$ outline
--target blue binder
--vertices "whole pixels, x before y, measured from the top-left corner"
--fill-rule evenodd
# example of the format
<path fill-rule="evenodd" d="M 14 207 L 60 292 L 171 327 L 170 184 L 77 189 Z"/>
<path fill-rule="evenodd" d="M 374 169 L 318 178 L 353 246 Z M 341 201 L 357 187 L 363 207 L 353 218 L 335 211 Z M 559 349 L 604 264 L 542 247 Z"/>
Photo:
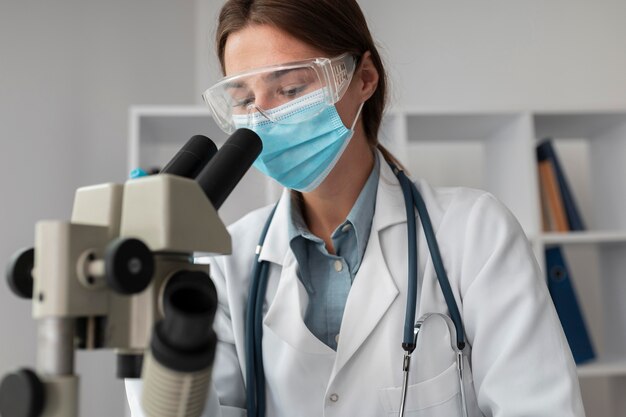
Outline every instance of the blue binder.
<path fill-rule="evenodd" d="M 536 147 L 537 160 L 540 162 L 547 159 L 551 161 L 554 168 L 555 176 L 556 176 L 563 204 L 567 217 L 569 229 L 573 231 L 585 230 L 585 226 L 564 173 L 552 143 L 551 139 L 547 138 Z"/>
<path fill-rule="evenodd" d="M 556 246 L 545 249 L 546 267 L 548 278 L 548 288 L 574 358 L 575 362 L 579 364 L 594 358 L 595 354 L 589 336 L 577 299 L 576 295 L 565 259 L 559 246 Z"/>

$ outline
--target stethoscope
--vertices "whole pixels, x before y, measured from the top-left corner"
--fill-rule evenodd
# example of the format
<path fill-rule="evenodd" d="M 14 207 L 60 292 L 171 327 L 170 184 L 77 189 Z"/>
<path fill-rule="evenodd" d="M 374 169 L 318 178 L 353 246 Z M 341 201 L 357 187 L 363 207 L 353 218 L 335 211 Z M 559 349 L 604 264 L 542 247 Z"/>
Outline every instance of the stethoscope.
<path fill-rule="evenodd" d="M 404 198 L 407 217 L 408 245 L 408 290 L 402 346 L 404 353 L 402 369 L 403 373 L 403 382 L 399 417 L 404 416 L 411 356 L 417 345 L 420 330 L 425 322 L 431 318 L 438 317 L 443 318 L 450 332 L 452 347 L 456 355 L 463 416 L 467 417 L 463 372 L 465 340 L 462 321 L 442 260 L 429 215 L 421 195 L 415 186 L 402 171 L 393 164 L 389 164 L 400 183 Z M 247 417 L 265 417 L 265 378 L 262 357 L 262 333 L 263 307 L 268 279 L 269 261 L 259 261 L 260 253 L 276 209 L 275 205 L 264 226 L 256 250 L 253 274 L 248 300 L 246 319 L 246 338 L 245 342 L 247 393 Z M 414 212 L 415 207 L 420 218 L 434 267 L 450 316 L 438 313 L 430 313 L 423 316 L 415 323 L 418 279 L 417 272 L 417 239 L 416 224 Z"/>

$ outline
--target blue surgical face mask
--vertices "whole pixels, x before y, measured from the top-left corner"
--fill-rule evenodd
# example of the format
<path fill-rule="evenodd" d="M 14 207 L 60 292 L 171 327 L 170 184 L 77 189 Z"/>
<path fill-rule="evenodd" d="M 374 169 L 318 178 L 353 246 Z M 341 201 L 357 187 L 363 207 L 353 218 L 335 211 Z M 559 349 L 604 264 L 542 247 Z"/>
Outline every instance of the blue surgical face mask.
<path fill-rule="evenodd" d="M 263 144 L 263 150 L 253 165 L 262 172 L 288 188 L 304 192 L 312 191 L 326 178 L 341 156 L 353 134 L 355 125 L 363 105 L 361 104 L 350 130 L 343 124 L 334 105 L 330 105 L 324 102 L 324 90 L 319 90 L 268 111 L 234 116 L 237 127 L 248 127 L 259 135 Z"/>

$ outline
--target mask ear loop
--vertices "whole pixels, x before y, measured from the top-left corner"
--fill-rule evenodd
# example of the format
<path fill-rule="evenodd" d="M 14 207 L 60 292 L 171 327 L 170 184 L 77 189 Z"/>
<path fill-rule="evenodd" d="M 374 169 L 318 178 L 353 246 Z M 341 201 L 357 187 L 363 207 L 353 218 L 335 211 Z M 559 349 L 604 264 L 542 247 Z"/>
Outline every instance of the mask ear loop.
<path fill-rule="evenodd" d="M 356 115 L 350 128 L 350 130 L 354 132 L 354 129 L 355 127 L 361 112 L 364 105 L 364 102 L 362 102 L 359 107 L 357 111 Z"/>

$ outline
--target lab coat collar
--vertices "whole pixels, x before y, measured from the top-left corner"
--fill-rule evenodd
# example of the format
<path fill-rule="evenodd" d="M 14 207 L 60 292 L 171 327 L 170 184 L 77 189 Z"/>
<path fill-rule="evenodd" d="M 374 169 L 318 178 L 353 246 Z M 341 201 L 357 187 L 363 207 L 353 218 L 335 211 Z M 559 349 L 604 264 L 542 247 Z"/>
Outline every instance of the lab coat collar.
<path fill-rule="evenodd" d="M 372 229 L 380 232 L 390 226 L 407 221 L 404 200 L 401 187 L 398 179 L 387 162 L 385 161 L 383 156 L 379 152 L 380 166 L 380 176 L 376 200 L 375 212 L 372 225 Z"/>
<path fill-rule="evenodd" d="M 259 255 L 259 261 L 267 261 L 281 265 L 285 265 L 285 257 L 287 253 L 292 253 L 289 249 L 289 238 L 287 224 L 290 217 L 290 190 L 284 189 L 280 198 L 270 226 L 267 233 L 265 241 Z"/>
<path fill-rule="evenodd" d="M 378 184 L 374 217 L 372 223 L 372 231 L 380 232 L 386 228 L 395 224 L 406 222 L 406 214 L 404 201 L 398 179 L 385 161 L 383 156 L 379 152 L 380 168 L 380 176 Z M 266 237 L 264 245 L 261 249 L 260 256 L 260 261 L 269 261 L 284 266 L 286 254 L 290 251 L 287 225 L 290 218 L 290 193 L 289 189 L 284 189 L 280 199 Z"/>
<path fill-rule="evenodd" d="M 380 177 L 374 218 L 372 228 L 380 232 L 391 226 L 402 223 L 406 223 L 407 219 L 406 214 L 405 202 L 400 184 L 398 179 L 389 165 L 379 153 L 382 162 L 380 168 Z M 417 180 L 415 184 L 424 201 L 428 201 L 427 210 L 434 229 L 436 232 L 441 221 L 444 210 L 438 198 L 435 194 L 435 190 L 426 182 L 422 180 Z M 417 214 L 417 210 L 413 209 L 417 220 L 418 236 L 423 233 L 421 223 Z M 411 182 L 413 180 L 409 174 L 405 172 Z"/>

